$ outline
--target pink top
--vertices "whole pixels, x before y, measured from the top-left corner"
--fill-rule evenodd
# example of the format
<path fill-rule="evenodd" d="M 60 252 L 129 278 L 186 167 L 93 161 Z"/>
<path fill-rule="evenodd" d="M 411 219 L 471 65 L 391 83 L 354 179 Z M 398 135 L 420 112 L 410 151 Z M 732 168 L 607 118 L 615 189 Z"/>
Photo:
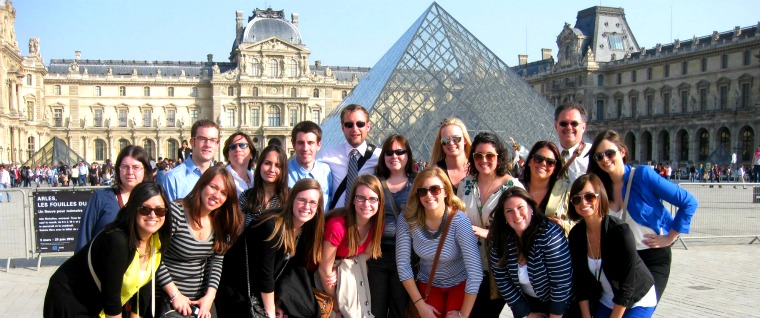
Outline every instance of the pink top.
<path fill-rule="evenodd" d="M 346 232 L 345 222 L 345 218 L 341 216 L 337 216 L 326 220 L 324 234 L 325 241 L 329 241 L 333 246 L 337 246 L 336 259 L 342 259 L 347 257 L 356 256 L 354 255 L 349 255 L 348 243 L 345 236 Z M 358 246 L 357 255 L 363 253 L 369 245 L 373 236 L 374 229 L 371 227 L 366 240 Z"/>

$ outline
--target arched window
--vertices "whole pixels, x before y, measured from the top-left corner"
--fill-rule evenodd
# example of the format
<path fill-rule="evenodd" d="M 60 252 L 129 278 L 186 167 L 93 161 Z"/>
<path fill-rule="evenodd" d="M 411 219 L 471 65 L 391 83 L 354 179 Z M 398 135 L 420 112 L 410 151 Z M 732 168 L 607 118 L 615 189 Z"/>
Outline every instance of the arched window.
<path fill-rule="evenodd" d="M 727 127 L 722 127 L 719 131 L 719 140 L 720 146 L 721 146 L 728 152 L 726 153 L 731 153 L 731 139 L 730 132 Z"/>
<path fill-rule="evenodd" d="M 119 142 L 119 147 L 120 151 L 130 145 L 130 142 L 126 139 L 120 139 Z"/>
<path fill-rule="evenodd" d="M 124 86 L 120 86 L 119 89 L 119 96 L 126 96 L 126 87 Z"/>
<path fill-rule="evenodd" d="M 106 145 L 104 140 L 100 139 L 96 139 L 95 142 L 95 160 L 100 161 L 104 161 L 105 159 L 105 153 Z"/>
<path fill-rule="evenodd" d="M 341 94 L 343 100 L 344 99 L 347 97 L 348 92 L 345 90 L 343 90 Z"/>
<path fill-rule="evenodd" d="M 313 91 L 313 97 L 315 98 L 319 98 L 320 96 L 320 92 L 318 88 L 315 88 Z"/>
<path fill-rule="evenodd" d="M 173 97 L 174 95 L 174 87 L 168 87 L 167 90 L 167 94 L 169 97 Z"/>
<path fill-rule="evenodd" d="M 235 95 L 235 91 L 233 86 L 229 86 L 227 89 L 227 95 L 229 96 L 233 96 Z"/>
<path fill-rule="evenodd" d="M 149 139 L 146 138 L 143 142 L 143 147 L 146 151 L 148 154 L 150 158 L 157 158 L 156 155 L 155 150 L 155 143 L 153 140 Z"/>
<path fill-rule="evenodd" d="M 270 62 L 270 77 L 278 77 L 279 72 L 278 71 L 278 64 L 277 60 L 273 59 L 271 59 Z"/>
<path fill-rule="evenodd" d="M 254 97 L 258 97 L 259 93 L 258 87 L 253 87 L 252 90 L 252 96 Z"/>
<path fill-rule="evenodd" d="M 28 140 L 28 150 L 27 148 L 28 155 L 27 159 L 31 159 L 34 154 L 35 150 L 35 139 L 33 136 L 29 136 L 27 142 Z"/>
<path fill-rule="evenodd" d="M 95 86 L 94 89 L 94 96 L 102 96 L 102 91 L 101 86 Z"/>
<path fill-rule="evenodd" d="M 281 126 L 281 112 L 280 107 L 276 106 L 271 106 L 270 105 L 268 114 L 269 122 L 269 126 L 273 127 L 277 127 Z"/>
<path fill-rule="evenodd" d="M 31 74 L 27 74 L 26 77 L 26 84 L 31 86 L 32 85 L 33 85 L 32 75 Z"/>
<path fill-rule="evenodd" d="M 172 160 L 176 160 L 177 157 L 178 141 L 174 139 L 169 139 L 167 142 L 167 151 L 168 149 L 167 157 Z"/>
<path fill-rule="evenodd" d="M 251 64 L 251 74 L 256 77 L 260 76 L 260 65 L 258 60 L 256 59 L 252 59 Z"/>
<path fill-rule="evenodd" d="M 297 89 L 295 88 L 291 88 L 290 93 L 291 91 L 291 97 L 297 97 Z"/>
<path fill-rule="evenodd" d="M 295 59 L 291 59 L 289 63 L 290 75 L 291 78 L 294 78 L 298 76 L 298 64 Z"/>
<path fill-rule="evenodd" d="M 147 87 L 143 87 L 143 96 L 149 97 L 150 95 L 150 87 L 145 86 Z"/>
<path fill-rule="evenodd" d="M 698 161 L 702 161 L 706 160 L 709 155 L 709 134 L 706 129 L 701 129 L 698 133 L 699 143 L 698 150 L 699 148 L 698 157 Z"/>
<path fill-rule="evenodd" d="M 747 126 L 742 128 L 741 136 L 742 140 L 741 160 L 746 162 L 753 159 L 755 142 L 754 133 L 753 129 Z"/>

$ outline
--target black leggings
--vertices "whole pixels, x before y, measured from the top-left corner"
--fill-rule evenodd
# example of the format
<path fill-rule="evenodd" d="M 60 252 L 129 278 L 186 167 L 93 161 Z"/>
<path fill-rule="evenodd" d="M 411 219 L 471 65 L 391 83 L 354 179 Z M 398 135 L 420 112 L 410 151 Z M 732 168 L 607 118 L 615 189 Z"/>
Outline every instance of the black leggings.
<path fill-rule="evenodd" d="M 658 304 L 667 285 L 670 273 L 672 258 L 672 253 L 671 248 L 669 245 L 668 247 L 647 249 L 638 251 L 638 254 L 649 270 L 654 279 L 654 285 Z"/>

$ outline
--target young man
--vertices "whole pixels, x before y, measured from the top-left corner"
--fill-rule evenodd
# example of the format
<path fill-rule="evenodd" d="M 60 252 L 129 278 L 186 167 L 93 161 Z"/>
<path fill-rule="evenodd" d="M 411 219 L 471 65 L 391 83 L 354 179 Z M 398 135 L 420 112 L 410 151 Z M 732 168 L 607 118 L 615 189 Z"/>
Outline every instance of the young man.
<path fill-rule="evenodd" d="M 220 130 L 218 125 L 213 121 L 204 119 L 198 121 L 193 124 L 191 132 L 191 141 L 193 145 L 191 158 L 190 158 L 167 173 L 166 177 L 162 185 L 168 196 L 171 201 L 184 198 L 192 189 L 201 176 L 211 165 L 213 160 L 217 155 L 219 147 L 220 135 Z"/>
<path fill-rule="evenodd" d="M 363 174 L 373 174 L 382 150 L 374 145 L 366 143 L 366 139 L 371 127 L 367 110 L 362 106 L 355 104 L 350 104 L 341 111 L 341 127 L 347 142 L 322 150 L 317 156 L 317 160 L 328 164 L 331 168 L 333 189 L 330 197 L 332 201 L 329 207 L 331 209 L 345 206 L 347 193 L 351 190 L 352 182 L 347 178 L 352 155 L 355 159 L 357 167 L 356 176 Z M 345 181 L 345 185 L 341 185 Z"/>
<path fill-rule="evenodd" d="M 302 121 L 294 126 L 291 135 L 291 139 L 292 145 L 295 150 L 295 157 L 288 162 L 288 185 L 291 189 L 299 179 L 312 178 L 316 180 L 321 186 L 324 199 L 324 207 L 327 211 L 330 201 L 330 194 L 332 190 L 332 176 L 330 166 L 323 162 L 316 161 L 317 154 L 321 147 L 322 130 L 317 124 L 311 121 Z"/>

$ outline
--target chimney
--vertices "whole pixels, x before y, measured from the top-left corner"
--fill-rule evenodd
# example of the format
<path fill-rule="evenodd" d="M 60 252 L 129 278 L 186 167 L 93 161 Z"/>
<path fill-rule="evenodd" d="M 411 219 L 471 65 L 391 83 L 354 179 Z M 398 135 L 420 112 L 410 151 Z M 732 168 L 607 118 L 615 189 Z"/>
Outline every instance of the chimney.
<path fill-rule="evenodd" d="M 542 60 L 544 60 L 552 58 L 552 49 L 548 48 L 542 48 L 541 51 Z"/>
<path fill-rule="evenodd" d="M 298 13 L 294 13 L 292 14 L 291 15 L 291 22 L 297 29 L 299 26 L 299 15 Z"/>
<path fill-rule="evenodd" d="M 75 60 L 80 60 L 81 56 L 81 51 L 77 51 L 79 50 L 75 51 Z"/>
<path fill-rule="evenodd" d="M 243 27 L 243 12 L 241 11 L 236 11 L 236 37 L 238 44 L 240 43 L 242 39 Z"/>
<path fill-rule="evenodd" d="M 207 54 L 207 61 L 208 63 L 212 63 L 213 61 L 213 54 Z"/>
<path fill-rule="evenodd" d="M 525 55 L 521 54 L 519 56 L 518 54 L 519 65 L 526 65 L 528 62 L 528 56 L 526 53 Z"/>
<path fill-rule="evenodd" d="M 321 60 L 316 60 L 315 63 L 315 67 L 318 68 L 321 66 Z"/>

